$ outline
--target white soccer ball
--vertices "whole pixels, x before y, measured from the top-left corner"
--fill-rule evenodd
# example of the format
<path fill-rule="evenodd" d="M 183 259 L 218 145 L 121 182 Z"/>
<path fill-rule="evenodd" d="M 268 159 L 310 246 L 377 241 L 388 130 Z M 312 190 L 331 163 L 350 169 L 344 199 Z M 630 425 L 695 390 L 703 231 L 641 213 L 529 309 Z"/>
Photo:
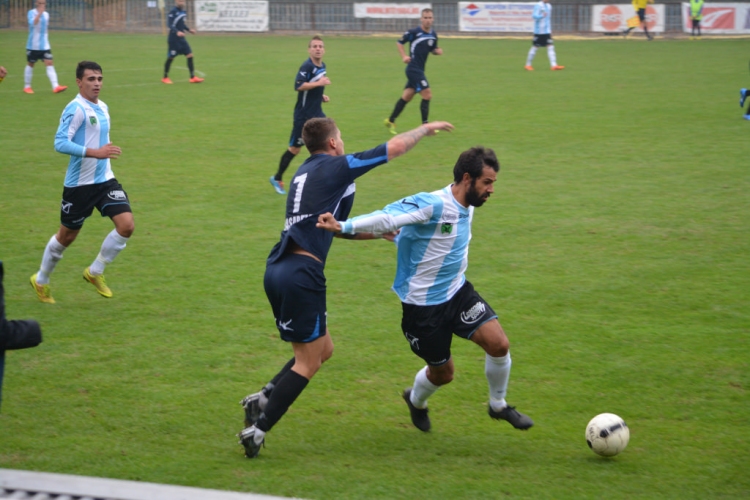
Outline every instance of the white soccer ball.
<path fill-rule="evenodd" d="M 603 456 L 615 456 L 625 449 L 629 441 L 630 434 L 628 426 L 622 418 L 617 415 L 609 413 L 602 413 L 593 418 L 587 425 L 585 434 L 587 443 L 594 453 Z"/>

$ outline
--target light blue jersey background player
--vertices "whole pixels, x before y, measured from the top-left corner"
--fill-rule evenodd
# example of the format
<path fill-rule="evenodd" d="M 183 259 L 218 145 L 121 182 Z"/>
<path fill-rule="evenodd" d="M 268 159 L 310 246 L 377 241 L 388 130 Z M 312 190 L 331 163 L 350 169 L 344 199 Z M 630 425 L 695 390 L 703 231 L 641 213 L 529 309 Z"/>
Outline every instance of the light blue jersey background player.
<path fill-rule="evenodd" d="M 85 221 L 93 212 L 94 207 L 104 216 L 110 217 L 116 227 L 104 239 L 99 253 L 93 263 L 83 271 L 83 279 L 92 284 L 100 295 L 109 298 L 114 296 L 104 280 L 103 273 L 106 265 L 112 262 L 125 246 L 134 230 L 134 222 L 128 196 L 114 176 L 110 161 L 119 157 L 121 149 L 110 142 L 111 123 L 107 105 L 99 99 L 103 78 L 101 66 L 91 61 L 82 61 L 77 66 L 76 79 L 80 94 L 64 108 L 55 140 L 55 150 L 70 156 L 64 184 L 60 213 L 61 224 L 56 234 L 51 237 L 45 248 L 39 272 L 31 276 L 30 281 L 40 301 L 47 303 L 56 303 L 50 292 L 50 275 L 68 247 L 74 242 Z"/>
<path fill-rule="evenodd" d="M 528 53 L 525 68 L 528 71 L 533 71 L 532 62 L 539 47 L 546 47 L 551 70 L 555 71 L 564 69 L 564 67 L 557 64 L 555 48 L 551 33 L 551 25 L 552 7 L 549 0 L 541 0 L 535 4 L 532 15 L 534 22 L 534 31 L 532 45 Z"/>
<path fill-rule="evenodd" d="M 533 421 L 505 401 L 511 365 L 508 339 L 493 310 L 465 278 L 474 208 L 483 205 L 494 191 L 499 164 L 493 150 L 477 146 L 462 153 L 454 167 L 454 183 L 438 191 L 416 194 L 390 204 L 382 210 L 338 222 L 332 213 L 320 215 L 317 226 L 335 233 L 354 234 L 361 232 L 383 233 L 401 230 L 397 238 L 397 270 L 393 288 L 403 304 L 402 331 L 413 352 L 428 364 L 417 373 L 412 387 L 403 392 L 414 426 L 427 433 L 431 427 L 427 406 L 427 399 L 441 387 L 453 381 L 454 365 L 450 349 L 453 334 L 476 343 L 485 351 L 485 372 L 489 387 L 489 414 L 491 418 L 506 420 L 518 429 L 524 430 L 533 426 Z"/>
<path fill-rule="evenodd" d="M 65 91 L 68 87 L 59 85 L 57 74 L 53 64 L 53 58 L 49 41 L 48 33 L 49 21 L 49 14 L 46 10 L 46 0 L 37 0 L 35 9 L 30 10 L 27 15 L 29 30 L 29 34 L 26 47 L 27 63 L 24 74 L 24 92 L 28 94 L 33 94 L 34 92 L 31 85 L 33 73 L 33 67 L 37 61 L 43 60 L 46 67 L 46 72 L 51 84 L 54 93 L 59 93 Z"/>

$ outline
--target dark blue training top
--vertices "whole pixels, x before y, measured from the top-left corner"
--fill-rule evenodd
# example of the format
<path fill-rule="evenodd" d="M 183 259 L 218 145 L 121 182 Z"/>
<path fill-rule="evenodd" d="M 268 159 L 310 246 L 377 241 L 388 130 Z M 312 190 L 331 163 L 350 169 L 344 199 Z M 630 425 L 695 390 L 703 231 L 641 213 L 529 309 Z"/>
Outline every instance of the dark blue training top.
<path fill-rule="evenodd" d="M 189 27 L 185 23 L 187 13 L 176 6 L 168 13 L 167 24 L 170 30 L 169 35 L 170 40 L 180 38 L 176 35 L 178 31 L 184 32 L 189 31 Z"/>
<path fill-rule="evenodd" d="M 420 26 L 406 31 L 398 43 L 403 44 L 410 42 L 410 54 L 411 60 L 406 69 L 415 68 L 424 71 L 428 55 L 438 47 L 438 37 L 433 28 L 427 33 Z"/>
<path fill-rule="evenodd" d="M 310 90 L 298 92 L 297 100 L 294 111 L 294 120 L 300 120 L 305 121 L 312 118 L 325 116 L 322 110 L 322 103 L 325 86 L 321 86 Z M 309 57 L 301 66 L 296 76 L 295 85 L 296 92 L 302 84 L 309 82 L 315 82 L 326 75 L 326 66 L 324 62 L 321 62 L 321 66 L 316 66 Z"/>
<path fill-rule="evenodd" d="M 268 257 L 269 264 L 278 260 L 284 253 L 291 238 L 299 246 L 317 257 L 325 264 L 334 234 L 316 227 L 319 215 L 330 211 L 337 220 L 347 220 L 353 204 L 355 191 L 354 180 L 379 165 L 388 162 L 387 142 L 369 150 L 358 153 L 340 156 L 318 154 L 311 156 L 300 166 L 290 183 L 287 198 L 285 225 L 279 242 L 274 247 Z"/>

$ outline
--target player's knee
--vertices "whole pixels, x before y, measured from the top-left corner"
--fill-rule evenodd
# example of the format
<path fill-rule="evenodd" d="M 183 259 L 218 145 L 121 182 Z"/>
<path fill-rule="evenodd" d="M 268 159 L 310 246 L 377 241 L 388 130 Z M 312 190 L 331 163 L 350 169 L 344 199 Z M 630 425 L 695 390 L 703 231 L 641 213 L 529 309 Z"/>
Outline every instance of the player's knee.
<path fill-rule="evenodd" d="M 134 232 L 135 227 L 134 226 L 134 221 L 131 219 L 130 221 L 122 222 L 116 225 L 116 230 L 119 235 L 125 238 L 130 238 Z"/>
<path fill-rule="evenodd" d="M 423 100 L 430 100 L 432 96 L 431 91 L 431 89 L 427 88 L 428 89 L 424 89 L 421 93 L 421 96 Z"/>

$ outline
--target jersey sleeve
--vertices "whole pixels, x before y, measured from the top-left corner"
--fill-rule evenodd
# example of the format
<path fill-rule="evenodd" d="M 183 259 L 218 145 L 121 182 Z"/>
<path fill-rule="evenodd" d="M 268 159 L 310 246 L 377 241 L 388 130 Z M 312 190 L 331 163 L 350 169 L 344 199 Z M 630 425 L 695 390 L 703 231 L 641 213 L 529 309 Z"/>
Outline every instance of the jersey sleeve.
<path fill-rule="evenodd" d="M 532 15 L 533 18 L 538 20 L 543 18 L 542 11 L 542 7 L 540 4 L 536 4 L 534 7 Z"/>
<path fill-rule="evenodd" d="M 60 153 L 78 157 L 85 157 L 86 151 L 86 147 L 75 143 L 72 140 L 78 129 L 82 126 L 85 114 L 78 105 L 72 104 L 64 110 L 60 120 L 60 124 L 55 137 L 55 150 Z"/>
<path fill-rule="evenodd" d="M 341 224 L 343 234 L 354 234 L 360 232 L 369 232 L 380 234 L 394 231 L 404 226 L 424 224 L 430 222 L 434 214 L 441 212 L 435 209 L 442 203 L 440 198 L 429 193 L 419 193 L 390 204 L 381 210 L 349 219 Z"/>
<path fill-rule="evenodd" d="M 397 42 L 402 45 L 407 43 L 413 41 L 413 30 L 407 30 Z"/>
<path fill-rule="evenodd" d="M 353 180 L 378 166 L 388 162 L 388 147 L 386 142 L 374 148 L 363 152 L 346 155 L 346 159 L 349 170 Z"/>
<path fill-rule="evenodd" d="M 34 23 L 33 22 L 35 17 L 34 10 L 29 10 L 27 15 L 28 23 L 29 27 L 33 27 Z"/>
<path fill-rule="evenodd" d="M 294 87 L 297 92 L 299 87 L 305 83 L 309 82 L 312 76 L 312 69 L 306 60 L 299 69 L 296 75 L 295 83 Z"/>

